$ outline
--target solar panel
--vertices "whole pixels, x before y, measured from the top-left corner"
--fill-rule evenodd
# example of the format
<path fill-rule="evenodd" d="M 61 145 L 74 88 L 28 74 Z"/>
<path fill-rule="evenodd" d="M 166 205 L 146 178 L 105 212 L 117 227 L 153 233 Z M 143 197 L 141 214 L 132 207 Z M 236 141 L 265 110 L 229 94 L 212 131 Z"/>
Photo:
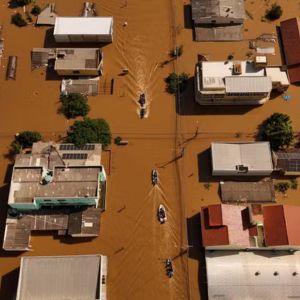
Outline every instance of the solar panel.
<path fill-rule="evenodd" d="M 82 146 L 78 146 L 80 147 L 73 145 L 75 144 L 62 144 L 59 146 L 59 150 L 63 151 L 76 150 L 84 150 L 88 151 L 95 150 L 95 145 L 93 144 L 87 144 Z"/>
<path fill-rule="evenodd" d="M 288 167 L 289 171 L 293 171 L 298 172 L 300 171 L 300 160 L 290 160 L 288 164 Z"/>
<path fill-rule="evenodd" d="M 62 155 L 62 159 L 65 160 L 80 160 L 87 159 L 87 156 L 89 156 L 85 153 L 65 153 Z"/>

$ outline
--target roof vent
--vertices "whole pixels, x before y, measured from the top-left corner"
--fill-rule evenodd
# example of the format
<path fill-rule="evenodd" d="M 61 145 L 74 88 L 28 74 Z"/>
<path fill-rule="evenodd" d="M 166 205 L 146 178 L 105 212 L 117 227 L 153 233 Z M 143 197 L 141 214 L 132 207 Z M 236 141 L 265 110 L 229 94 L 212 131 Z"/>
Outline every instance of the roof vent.
<path fill-rule="evenodd" d="M 239 173 L 247 173 L 249 168 L 247 167 L 249 166 L 240 165 L 236 165 L 236 169 L 238 172 Z"/>
<path fill-rule="evenodd" d="M 293 272 L 292 275 L 295 276 L 299 274 L 297 272 Z"/>
<path fill-rule="evenodd" d="M 43 166 L 42 172 L 40 184 L 45 185 L 52 182 L 53 180 L 53 171 L 49 170 L 44 167 Z"/>
<path fill-rule="evenodd" d="M 255 274 L 255 276 L 257 276 L 261 274 L 259 271 L 256 271 Z"/>
<path fill-rule="evenodd" d="M 276 271 L 272 274 L 275 276 L 278 276 L 279 274 L 280 273 Z"/>

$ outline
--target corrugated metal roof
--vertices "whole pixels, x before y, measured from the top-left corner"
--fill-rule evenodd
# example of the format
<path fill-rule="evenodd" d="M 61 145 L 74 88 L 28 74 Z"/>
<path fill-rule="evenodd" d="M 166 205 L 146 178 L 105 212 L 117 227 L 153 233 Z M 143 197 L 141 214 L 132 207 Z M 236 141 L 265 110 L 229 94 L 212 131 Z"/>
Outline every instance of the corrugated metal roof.
<path fill-rule="evenodd" d="M 221 194 L 222 202 L 252 203 L 271 202 L 275 202 L 275 195 L 274 186 L 272 181 L 262 181 L 258 182 L 220 182 Z"/>
<path fill-rule="evenodd" d="M 206 251 L 205 255 L 206 259 L 206 263 L 208 292 L 209 299 L 226 299 L 230 300 L 253 299 L 275 300 L 290 299 L 296 299 L 300 298 L 300 250 L 292 254 L 287 251 L 280 251 L 276 252 L 266 251 L 246 252 L 224 251 Z"/>
<path fill-rule="evenodd" d="M 54 31 L 54 35 L 100 35 L 111 34 L 111 30 L 113 22 L 113 17 L 56 17 Z"/>
<path fill-rule="evenodd" d="M 51 257 L 47 256 L 43 257 L 23 257 L 21 263 L 18 289 L 17 300 L 52 300 L 61 299 L 84 300 L 91 300 L 98 299 L 100 274 L 101 255 L 84 255 L 80 256 L 56 256 Z"/>
<path fill-rule="evenodd" d="M 284 52 L 287 65 L 291 65 L 298 64 L 300 63 L 300 55 L 299 57 L 300 49 L 300 18 L 293 18 L 284 21 L 280 23 L 280 28 Z"/>
<path fill-rule="evenodd" d="M 245 76 L 234 76 L 230 77 L 225 77 L 225 81 L 226 91 L 228 93 L 267 93 L 271 92 L 272 88 L 272 81 L 270 77 L 266 77 L 262 76 L 258 77 L 250 76 L 249 77 Z"/>
<path fill-rule="evenodd" d="M 194 21 L 197 21 L 198 19 L 210 17 L 216 17 L 233 18 L 242 19 L 245 17 L 244 2 L 243 0 L 191 0 L 192 12 L 192 17 Z"/>

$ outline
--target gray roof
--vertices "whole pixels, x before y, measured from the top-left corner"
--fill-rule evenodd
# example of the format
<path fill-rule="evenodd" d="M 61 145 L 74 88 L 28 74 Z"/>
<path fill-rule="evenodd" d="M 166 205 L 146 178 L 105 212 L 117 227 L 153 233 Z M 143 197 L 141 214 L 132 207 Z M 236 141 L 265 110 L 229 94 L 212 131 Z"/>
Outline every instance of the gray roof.
<path fill-rule="evenodd" d="M 228 203 L 228 202 L 247 203 L 275 202 L 275 195 L 274 186 L 272 181 L 248 182 L 232 182 L 226 181 L 224 182 L 220 182 L 221 195 L 222 201 Z"/>
<path fill-rule="evenodd" d="M 227 93 L 267 93 L 271 92 L 272 88 L 272 81 L 270 77 L 260 76 L 255 77 L 253 76 L 234 76 L 230 77 L 225 77 L 226 94 Z"/>
<path fill-rule="evenodd" d="M 214 17 L 235 18 L 239 19 L 245 17 L 244 0 L 191 0 L 192 12 L 192 18 L 195 22 L 199 19 L 210 17 Z"/>
<path fill-rule="evenodd" d="M 37 19 L 36 24 L 39 25 L 55 25 L 55 20 L 57 16 L 56 12 L 55 11 L 55 3 L 50 3 L 44 8 L 38 16 Z"/>
<path fill-rule="evenodd" d="M 274 161 L 275 167 L 276 169 L 280 169 L 286 172 L 295 173 L 299 173 L 300 171 L 300 149 L 294 148 L 296 149 L 287 149 L 287 152 L 281 151 L 275 152 L 274 155 Z"/>
<path fill-rule="evenodd" d="M 213 169 L 218 170 L 235 171 L 237 165 L 242 165 L 248 167 L 249 171 L 261 170 L 272 171 L 273 169 L 272 157 L 269 142 L 240 142 L 236 143 L 224 142 L 215 142 L 211 144 L 212 155 Z"/>
<path fill-rule="evenodd" d="M 63 95 L 67 94 L 78 93 L 89 96 L 94 96 L 98 95 L 98 91 L 99 89 L 98 84 L 99 80 L 81 79 L 76 80 L 72 79 L 66 79 L 68 80 L 63 79 L 61 85 L 61 92 Z"/>
<path fill-rule="evenodd" d="M 199 27 L 195 27 L 195 40 L 198 41 L 238 41 L 243 39 L 243 24 L 237 24 L 239 25 L 222 26 L 204 27 L 206 26 Z"/>
<path fill-rule="evenodd" d="M 209 299 L 228 299 L 232 300 L 249 299 L 279 300 L 286 299 L 298 299 L 300 296 L 300 250 L 292 254 L 287 251 L 280 251 L 276 252 L 268 251 L 245 252 L 231 251 L 212 251 L 214 252 L 205 251 L 207 276 L 208 292 Z"/>
<path fill-rule="evenodd" d="M 99 299 L 99 290 L 100 272 L 102 260 L 102 255 L 84 255 L 80 256 L 65 256 L 23 257 L 21 261 L 18 289 L 17 296 L 17 300 L 65 300 L 69 299 L 76 300 L 92 300 Z"/>

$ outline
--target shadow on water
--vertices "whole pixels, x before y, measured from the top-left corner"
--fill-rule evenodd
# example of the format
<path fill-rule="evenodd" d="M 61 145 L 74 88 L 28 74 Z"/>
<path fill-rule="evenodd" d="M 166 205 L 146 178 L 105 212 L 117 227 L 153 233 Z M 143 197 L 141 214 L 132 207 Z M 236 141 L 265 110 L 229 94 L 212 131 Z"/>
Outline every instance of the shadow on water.
<path fill-rule="evenodd" d="M 188 241 L 190 247 L 188 253 L 189 258 L 199 261 L 198 270 L 198 285 L 201 297 L 204 300 L 208 299 L 207 283 L 206 276 L 205 252 L 205 251 L 202 245 L 201 230 L 201 220 L 200 213 L 198 213 L 193 216 L 187 219 Z"/>
<path fill-rule="evenodd" d="M 201 182 L 219 182 L 220 180 L 220 178 L 213 176 L 212 175 L 212 170 L 211 153 L 210 148 L 209 148 L 205 150 L 199 153 L 198 153 L 197 157 L 198 167 L 198 181 Z"/>
<path fill-rule="evenodd" d="M 186 88 L 181 95 L 180 99 L 176 96 L 176 113 L 180 115 L 241 115 L 246 113 L 258 107 L 254 105 L 253 106 L 249 105 L 248 106 L 244 105 L 229 105 L 225 106 L 221 105 L 201 105 L 195 102 L 194 81 L 194 75 L 188 79 Z"/>
<path fill-rule="evenodd" d="M 187 4 L 186 3 L 183 7 L 184 11 L 184 28 L 187 29 L 192 29 L 193 27 L 192 14 L 191 5 Z"/>
<path fill-rule="evenodd" d="M 7 300 L 11 300 L 15 299 L 17 290 L 19 274 L 19 268 L 17 268 L 1 277 L 1 282 L 0 295 L 0 299 Z"/>

